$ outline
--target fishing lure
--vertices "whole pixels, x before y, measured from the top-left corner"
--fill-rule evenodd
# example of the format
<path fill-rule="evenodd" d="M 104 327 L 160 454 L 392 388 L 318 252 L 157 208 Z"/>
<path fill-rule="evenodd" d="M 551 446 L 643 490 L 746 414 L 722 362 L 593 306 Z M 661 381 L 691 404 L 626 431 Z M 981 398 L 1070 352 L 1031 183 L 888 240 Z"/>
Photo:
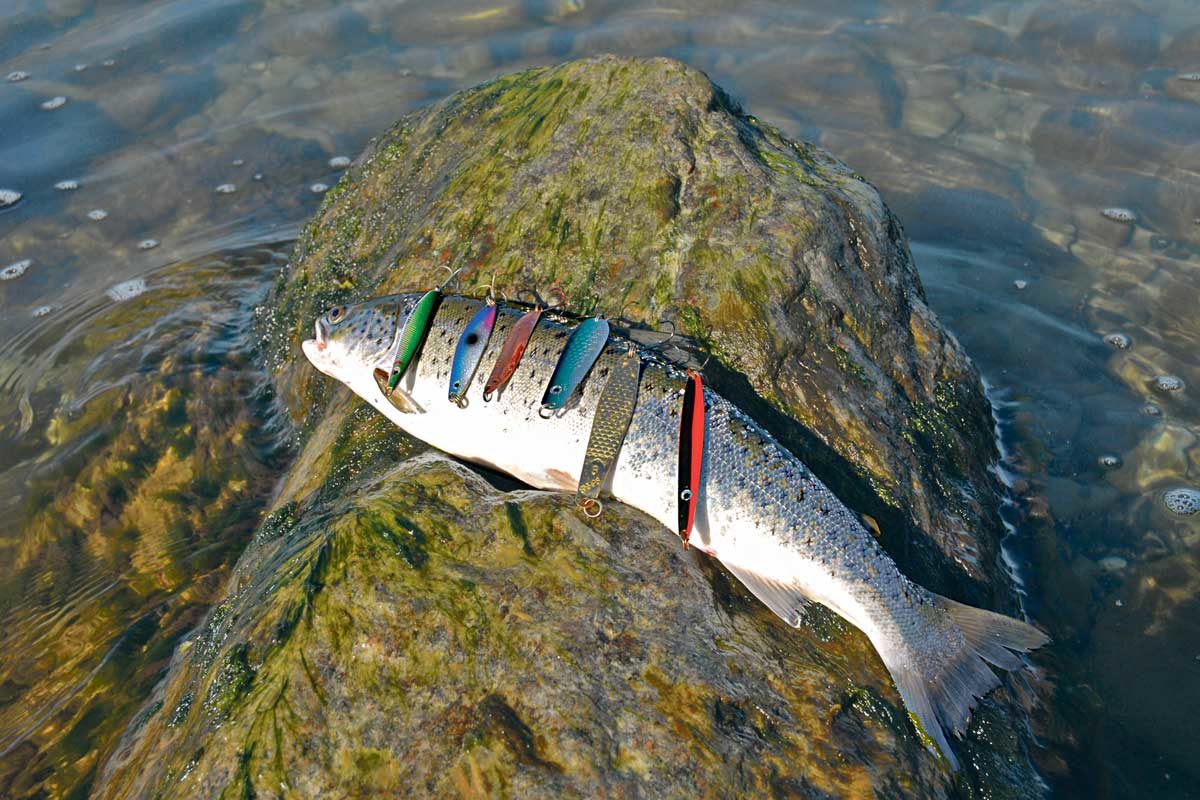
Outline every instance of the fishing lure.
<path fill-rule="evenodd" d="M 424 341 L 432 324 L 433 318 L 440 304 L 445 288 L 462 268 L 451 271 L 449 276 L 439 287 L 424 294 L 406 320 L 399 334 L 399 343 L 392 369 L 387 381 L 387 388 L 384 393 L 389 396 L 393 393 Z"/>
<path fill-rule="evenodd" d="M 391 394 L 396 388 L 411 362 L 424 341 L 442 297 L 441 288 L 428 291 L 422 296 L 404 324 L 399 336 L 399 345 L 387 384 L 387 394 Z"/>
<path fill-rule="evenodd" d="M 535 307 L 521 316 L 513 326 L 503 345 L 495 364 L 485 384 L 483 398 L 485 402 L 490 401 L 493 394 L 507 383 L 514 373 L 521 360 L 533 332 L 539 320 L 543 310 L 540 305 Z"/>
<path fill-rule="evenodd" d="M 600 317 L 582 320 L 572 333 L 559 359 L 542 399 L 541 414 L 557 411 L 564 407 L 574 392 L 595 363 L 608 339 L 610 327 L 608 322 Z"/>
<path fill-rule="evenodd" d="M 680 422 L 678 472 L 678 530 L 686 550 L 692 532 L 698 499 L 705 437 L 705 406 L 702 382 L 698 374 L 689 370 L 687 374 L 687 382 L 683 391 L 683 405 Z"/>
<path fill-rule="evenodd" d="M 450 374 L 449 400 L 462 407 L 467 405 L 466 393 L 489 341 L 496 321 L 498 308 L 490 293 L 486 302 L 475 314 L 465 327 L 456 346 Z"/>
<path fill-rule="evenodd" d="M 642 363 L 633 344 L 614 366 L 599 400 L 593 420 L 577 494 L 577 500 L 587 515 L 594 518 L 601 513 L 602 507 L 598 497 L 607 476 L 614 466 L 632 420 L 637 401 Z"/>

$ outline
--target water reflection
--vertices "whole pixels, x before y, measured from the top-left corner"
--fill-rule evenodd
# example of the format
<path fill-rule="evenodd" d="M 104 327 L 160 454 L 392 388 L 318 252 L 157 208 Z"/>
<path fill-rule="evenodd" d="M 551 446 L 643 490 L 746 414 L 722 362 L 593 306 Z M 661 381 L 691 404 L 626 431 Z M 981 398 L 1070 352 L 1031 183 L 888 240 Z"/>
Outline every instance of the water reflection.
<path fill-rule="evenodd" d="M 162 389 L 195 387 L 157 341 L 196 335 L 190 367 L 237 385 L 248 347 L 228 310 L 260 292 L 277 252 L 246 273 L 208 254 L 291 238 L 364 143 L 407 110 L 505 71 L 603 52 L 676 56 L 705 70 L 757 115 L 829 149 L 878 186 L 906 225 L 931 302 L 982 368 L 998 399 L 1019 499 L 1015 556 L 1024 566 L 1031 608 L 1060 643 L 1048 657 L 1054 689 L 1038 723 L 1047 747 L 1036 758 L 1052 786 L 1066 796 L 1195 796 L 1200 758 L 1189 724 L 1199 704 L 1200 516 L 1177 510 L 1200 483 L 1199 269 L 1200 179 L 1195 170 L 1200 114 L 1200 31 L 1192 0 L 1087 3 L 964 0 L 912 1 L 629 3 L 575 0 L 476 0 L 396 4 L 379 0 L 295 3 L 182 0 L 157 3 L 23 0 L 0 8 L 0 187 L 0 393 L 0 515 L 0 549 L 18 568 L 0 584 L 7 627 L 0 677 L 0 749 L 8 749 L 0 775 L 0 795 L 86 785 L 88 770 L 170 652 L 164 648 L 210 598 L 236 545 L 207 546 L 198 526 L 139 543 L 108 525 L 104 504 L 41 514 L 114 435 L 121 394 L 152 373 Z M 69 758 L 85 765 L 52 779 L 46 765 Z M 225 358 L 240 366 L 229 372 L 198 366 Z M 107 539 L 69 516 L 86 511 Z M 135 459 L 129 468 L 144 481 L 152 467 Z M 76 734 L 62 733 L 68 707 Z M 89 713 L 117 721 L 85 725 Z"/>

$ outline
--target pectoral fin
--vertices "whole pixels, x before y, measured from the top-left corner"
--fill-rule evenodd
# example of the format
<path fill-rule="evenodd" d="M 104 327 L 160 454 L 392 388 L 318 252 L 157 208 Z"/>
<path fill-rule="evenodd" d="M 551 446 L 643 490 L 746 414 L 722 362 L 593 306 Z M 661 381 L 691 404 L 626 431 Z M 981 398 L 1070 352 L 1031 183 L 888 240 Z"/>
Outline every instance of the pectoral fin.
<path fill-rule="evenodd" d="M 408 393 L 398 386 L 390 390 L 388 385 L 389 374 L 381 369 L 375 369 L 373 375 L 378 388 L 386 400 L 397 409 L 403 413 L 410 414 L 418 414 L 425 413 L 424 409 L 419 406 Z"/>
<path fill-rule="evenodd" d="M 783 583 L 763 576 L 749 569 L 722 561 L 725 567 L 756 597 L 788 624 L 794 627 L 800 627 L 804 611 L 810 600 L 798 586 Z"/>

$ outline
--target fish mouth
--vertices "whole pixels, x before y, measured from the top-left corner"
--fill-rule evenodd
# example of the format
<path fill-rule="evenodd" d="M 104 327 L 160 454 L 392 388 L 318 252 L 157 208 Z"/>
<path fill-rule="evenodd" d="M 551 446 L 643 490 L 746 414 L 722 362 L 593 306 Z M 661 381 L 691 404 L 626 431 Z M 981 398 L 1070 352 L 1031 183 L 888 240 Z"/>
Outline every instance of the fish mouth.
<path fill-rule="evenodd" d="M 318 351 L 322 351 L 327 347 L 329 333 L 327 325 L 323 317 L 317 319 L 315 323 L 315 346 Z"/>

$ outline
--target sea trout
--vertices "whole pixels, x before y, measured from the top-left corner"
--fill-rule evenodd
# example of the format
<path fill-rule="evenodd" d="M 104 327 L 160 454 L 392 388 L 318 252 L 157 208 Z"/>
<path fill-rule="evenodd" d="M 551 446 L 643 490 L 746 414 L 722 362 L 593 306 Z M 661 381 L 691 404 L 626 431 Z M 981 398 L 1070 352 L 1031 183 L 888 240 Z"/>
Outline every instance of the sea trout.
<path fill-rule="evenodd" d="M 1009 671 L 1025 664 L 1018 654 L 1040 647 L 1049 639 L 1030 624 L 942 597 L 909 581 L 864 526 L 803 463 L 746 415 L 715 392 L 705 388 L 705 434 L 700 488 L 691 544 L 721 562 L 752 593 L 791 626 L 799 626 L 807 603 L 822 603 L 864 632 L 880 655 L 907 706 L 954 770 L 958 764 L 946 734 L 962 734 L 976 701 L 1000 683 L 989 664 Z M 315 338 L 303 342 L 303 352 L 317 369 L 347 386 L 406 432 L 456 457 L 498 470 L 540 489 L 576 491 L 592 422 L 609 375 L 628 351 L 629 344 L 611 340 L 578 390 L 562 409 L 543 417 L 542 398 L 572 328 L 546 317 L 540 321 L 511 380 L 485 402 L 482 378 L 467 387 L 461 403 L 448 402 L 447 391 L 457 341 L 483 301 L 455 296 L 443 298 L 420 351 L 393 393 L 387 393 L 387 378 L 400 345 L 399 334 L 422 295 L 394 295 L 331 310 L 316 321 Z M 608 473 L 603 490 L 675 530 L 678 516 L 677 473 L 684 372 L 647 354 L 633 416 L 614 468 Z M 487 370 L 495 362 L 521 310 L 501 306 L 482 363 Z"/>

